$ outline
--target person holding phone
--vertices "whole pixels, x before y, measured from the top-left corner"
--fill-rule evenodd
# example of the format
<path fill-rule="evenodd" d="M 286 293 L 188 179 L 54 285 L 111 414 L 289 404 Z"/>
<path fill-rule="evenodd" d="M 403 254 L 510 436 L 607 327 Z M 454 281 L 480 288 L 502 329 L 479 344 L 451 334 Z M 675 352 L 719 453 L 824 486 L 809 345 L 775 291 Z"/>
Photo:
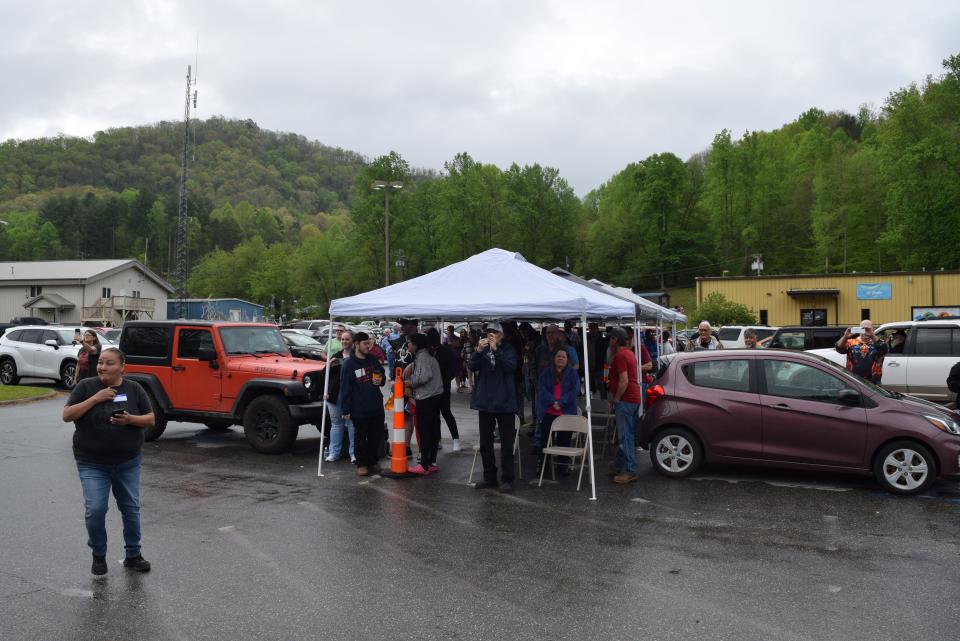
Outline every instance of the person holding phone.
<path fill-rule="evenodd" d="M 487 323 L 484 338 L 479 339 L 476 351 L 471 355 L 469 367 L 476 377 L 470 407 L 478 411 L 480 439 L 480 452 L 483 464 L 483 480 L 474 485 L 478 489 L 491 489 L 496 488 L 505 493 L 513 493 L 514 440 L 516 436 L 515 415 L 518 408 L 516 393 L 515 373 L 519 357 L 512 345 L 503 341 L 503 331 L 500 323 Z M 501 439 L 500 482 L 498 486 L 496 458 L 494 450 L 494 437 L 495 427 L 499 429 Z"/>
<path fill-rule="evenodd" d="M 93 329 L 87 329 L 81 336 L 78 328 L 74 336 L 80 345 L 80 350 L 77 357 L 77 364 L 75 371 L 73 384 L 76 385 L 80 380 L 92 377 L 97 376 L 97 363 L 102 347 L 97 334 Z"/>
<path fill-rule="evenodd" d="M 119 349 L 110 347 L 101 352 L 97 364 L 97 376 L 80 380 L 70 395 L 62 414 L 63 422 L 74 422 L 73 449 L 83 492 L 88 543 L 93 555 L 92 574 L 100 576 L 108 572 L 105 556 L 107 549 L 106 515 L 111 490 L 122 515 L 125 554 L 124 567 L 140 572 L 148 572 L 151 566 L 141 553 L 140 492 L 141 458 L 144 430 L 154 425 L 154 415 L 149 398 L 139 384 L 123 378 L 125 357 Z"/>
<path fill-rule="evenodd" d="M 882 378 L 882 371 L 883 359 L 888 350 L 888 345 L 875 335 L 872 320 L 866 319 L 860 322 L 859 333 L 856 328 L 847 328 L 836 344 L 836 352 L 847 355 L 846 368 L 853 374 L 865 380 L 880 385 Z"/>

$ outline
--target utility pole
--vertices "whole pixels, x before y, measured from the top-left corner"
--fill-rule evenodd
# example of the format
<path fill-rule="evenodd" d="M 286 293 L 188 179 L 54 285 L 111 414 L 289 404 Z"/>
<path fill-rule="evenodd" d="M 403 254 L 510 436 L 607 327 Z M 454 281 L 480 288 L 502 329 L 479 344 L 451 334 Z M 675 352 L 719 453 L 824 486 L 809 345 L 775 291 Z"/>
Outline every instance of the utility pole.
<path fill-rule="evenodd" d="M 189 218 L 188 213 L 187 174 L 189 139 L 189 126 L 191 102 L 191 90 L 195 81 L 191 78 L 192 67 L 188 65 L 186 80 L 186 86 L 181 166 L 179 189 L 179 205 L 176 232 L 174 277 L 177 299 L 177 317 L 182 318 L 186 317 L 186 286 L 188 275 L 187 235 Z M 192 101 L 195 109 L 197 93 L 193 90 Z"/>

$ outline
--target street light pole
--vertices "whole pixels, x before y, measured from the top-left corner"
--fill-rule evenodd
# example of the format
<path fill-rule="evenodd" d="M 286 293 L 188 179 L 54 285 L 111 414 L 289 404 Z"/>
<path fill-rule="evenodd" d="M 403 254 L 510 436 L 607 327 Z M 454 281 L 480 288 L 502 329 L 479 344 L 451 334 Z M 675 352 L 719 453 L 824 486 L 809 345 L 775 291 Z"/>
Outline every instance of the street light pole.
<path fill-rule="evenodd" d="M 385 268 L 384 281 L 385 286 L 389 285 L 390 262 L 389 243 L 389 197 L 390 191 L 397 191 L 403 188 L 402 183 L 397 181 L 386 181 L 376 180 L 371 185 L 372 190 L 383 190 L 385 198 L 384 213 L 384 264 Z"/>

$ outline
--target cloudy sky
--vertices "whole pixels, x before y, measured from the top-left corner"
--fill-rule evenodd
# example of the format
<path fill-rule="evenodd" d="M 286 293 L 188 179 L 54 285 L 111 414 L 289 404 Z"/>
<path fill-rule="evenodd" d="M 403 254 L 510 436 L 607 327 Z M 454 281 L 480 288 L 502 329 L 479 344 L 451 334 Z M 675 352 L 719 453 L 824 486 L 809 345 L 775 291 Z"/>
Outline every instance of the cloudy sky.
<path fill-rule="evenodd" d="M 211 1 L 135 0 L 0 0 L 0 68 L 4 69 L 0 140 L 66 134 L 85 136 L 105 128 L 181 119 L 186 66 L 193 63 L 199 33 L 198 117 L 251 118 L 265 128 L 290 132 L 373 156 L 397 150 L 414 166 L 438 169 L 459 151 L 496 165 L 540 163 L 558 168 L 582 196 L 629 163 L 666 150 L 685 158 L 707 147 L 717 131 L 772 130 L 812 107 L 855 111 L 864 103 L 879 109 L 889 92 L 940 71 L 942 58 L 960 52 L 960 2 L 683 2 L 539 0 L 402 2 L 309 0 Z"/>

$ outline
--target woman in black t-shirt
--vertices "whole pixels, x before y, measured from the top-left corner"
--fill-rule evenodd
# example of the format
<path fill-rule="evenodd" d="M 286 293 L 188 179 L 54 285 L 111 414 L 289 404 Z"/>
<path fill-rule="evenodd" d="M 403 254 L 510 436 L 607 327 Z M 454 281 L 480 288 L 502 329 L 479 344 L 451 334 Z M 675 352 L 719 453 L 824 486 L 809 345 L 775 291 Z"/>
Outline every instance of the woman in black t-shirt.
<path fill-rule="evenodd" d="M 118 348 L 107 348 L 101 352 L 97 367 L 98 376 L 80 380 L 70 395 L 62 415 L 64 422 L 75 422 L 73 448 L 84 497 L 88 544 L 93 553 L 92 574 L 102 575 L 107 572 L 106 560 L 107 538 L 105 519 L 111 489 L 122 515 L 125 550 L 124 566 L 140 572 L 150 571 L 150 564 L 141 556 L 140 504 L 139 497 L 141 453 L 145 429 L 154 426 L 154 416 L 149 399 L 143 389 L 134 381 L 123 380 L 124 356 Z"/>

